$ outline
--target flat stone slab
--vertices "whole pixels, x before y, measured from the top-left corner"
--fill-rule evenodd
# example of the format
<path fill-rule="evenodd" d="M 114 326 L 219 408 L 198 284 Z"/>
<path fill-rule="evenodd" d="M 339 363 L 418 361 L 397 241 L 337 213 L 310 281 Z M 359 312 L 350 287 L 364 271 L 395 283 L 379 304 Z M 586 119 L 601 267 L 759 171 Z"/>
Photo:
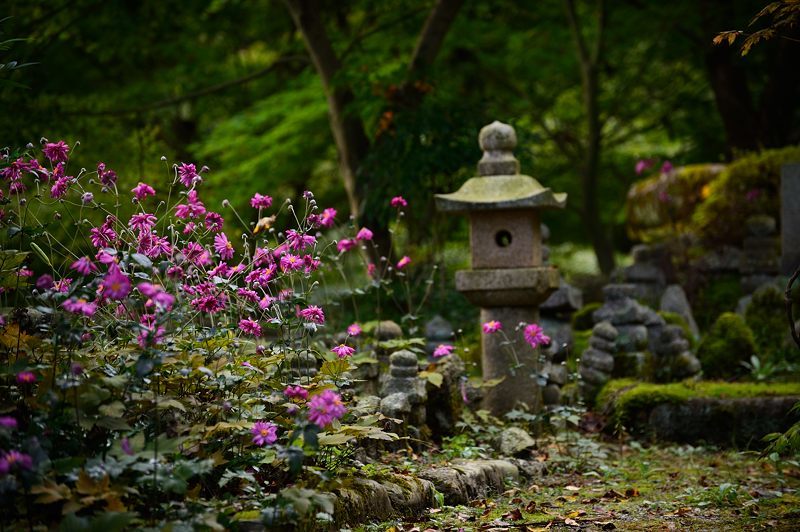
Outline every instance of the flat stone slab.
<path fill-rule="evenodd" d="M 502 306 L 536 306 L 543 302 L 560 286 L 560 275 L 558 269 L 550 266 L 541 267 L 475 270 L 461 270 L 456 272 L 456 289 L 464 294 L 470 302 L 477 306 L 488 308 Z"/>
<path fill-rule="evenodd" d="M 505 491 L 505 482 L 507 478 L 515 481 L 519 479 L 520 473 L 516 465 L 507 460 L 456 460 L 448 467 L 433 467 L 419 471 L 418 476 L 422 479 L 431 481 L 438 491 L 444 495 L 444 501 L 446 505 L 454 505 L 465 504 L 471 500 L 484 497 L 492 492 L 499 493 Z"/>

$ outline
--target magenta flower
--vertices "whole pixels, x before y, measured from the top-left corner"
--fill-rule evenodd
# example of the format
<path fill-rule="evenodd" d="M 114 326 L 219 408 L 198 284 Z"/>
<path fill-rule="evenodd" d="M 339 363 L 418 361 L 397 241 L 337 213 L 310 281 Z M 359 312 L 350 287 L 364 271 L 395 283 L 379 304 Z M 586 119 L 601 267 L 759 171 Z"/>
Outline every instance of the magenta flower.
<path fill-rule="evenodd" d="M 115 171 L 108 169 L 107 171 L 105 163 L 99 162 L 97 166 L 97 171 L 98 177 L 100 181 L 104 186 L 111 187 L 116 183 L 117 179 L 117 175 Z"/>
<path fill-rule="evenodd" d="M 359 230 L 356 236 L 356 239 L 360 241 L 368 241 L 372 240 L 373 236 L 373 232 L 369 229 L 365 227 Z"/>
<path fill-rule="evenodd" d="M 159 327 L 156 329 L 153 327 L 147 327 L 142 329 L 137 337 L 138 344 L 144 350 L 149 344 L 156 345 L 162 342 L 166 332 L 164 327 Z"/>
<path fill-rule="evenodd" d="M 340 239 L 337 244 L 337 250 L 341 253 L 347 252 L 357 246 L 357 241 L 354 239 Z"/>
<path fill-rule="evenodd" d="M 645 171 L 652 167 L 656 162 L 652 159 L 642 159 L 636 162 L 635 169 L 636 175 L 641 175 Z"/>
<path fill-rule="evenodd" d="M 300 386 L 287 386 L 284 391 L 284 395 L 291 399 L 299 399 L 303 400 L 307 399 L 308 395 L 308 391 L 304 388 Z"/>
<path fill-rule="evenodd" d="M 745 195 L 745 199 L 749 202 L 752 202 L 756 200 L 761 194 L 761 190 L 757 188 L 753 189 L 751 189 L 747 191 Z"/>
<path fill-rule="evenodd" d="M 524 327 L 523 334 L 526 342 L 534 349 L 540 347 L 540 346 L 550 344 L 551 338 L 544 334 L 543 330 L 538 324 L 529 324 Z"/>
<path fill-rule="evenodd" d="M 89 302 L 85 299 L 81 298 L 70 298 L 62 303 L 62 307 L 69 312 L 77 314 L 82 314 L 86 316 L 90 316 L 94 315 L 97 309 L 97 303 Z"/>
<path fill-rule="evenodd" d="M 253 197 L 250 199 L 250 203 L 253 208 L 267 208 L 271 207 L 273 201 L 272 197 L 266 195 L 262 195 L 259 193 L 255 193 Z"/>
<path fill-rule="evenodd" d="M 260 325 L 257 321 L 250 319 L 241 319 L 239 322 L 239 329 L 245 333 L 257 337 L 262 335 L 262 329 Z"/>
<path fill-rule="evenodd" d="M 502 330 L 502 323 L 495 320 L 490 321 L 486 322 L 482 325 L 483 332 L 487 334 L 492 334 Z"/>
<path fill-rule="evenodd" d="M 308 417 L 311 422 L 317 425 L 322 429 L 329 425 L 335 420 L 341 418 L 347 411 L 346 407 L 342 403 L 340 395 L 330 389 L 326 389 L 321 393 L 312 397 L 309 403 L 309 412 Z"/>
<path fill-rule="evenodd" d="M 408 256 L 404 256 L 397 262 L 396 267 L 398 269 L 402 269 L 406 267 L 407 265 L 411 263 L 411 258 Z"/>
<path fill-rule="evenodd" d="M 322 227 L 328 228 L 333 226 L 334 224 L 337 213 L 336 209 L 332 208 L 325 208 L 321 214 L 317 216 L 315 220 L 317 226 Z"/>
<path fill-rule="evenodd" d="M 276 272 L 276 268 L 273 264 L 268 267 L 255 269 L 253 270 L 245 276 L 245 282 L 261 286 L 266 286 L 274 277 Z"/>
<path fill-rule="evenodd" d="M 53 290 L 60 293 L 64 293 L 68 292 L 72 283 L 72 278 L 64 278 L 54 282 L 53 286 Z"/>
<path fill-rule="evenodd" d="M 335 353 L 339 358 L 346 358 L 353 355 L 355 353 L 355 349 L 345 344 L 340 344 L 331 349 L 331 352 Z"/>
<path fill-rule="evenodd" d="M 31 470 L 33 466 L 32 458 L 30 455 L 14 450 L 12 450 L 0 457 L 0 473 L 6 473 L 15 468 L 23 470 Z"/>
<path fill-rule="evenodd" d="M 671 197 L 669 193 L 665 190 L 662 190 L 658 192 L 657 197 L 659 202 L 662 203 L 668 203 L 671 201 Z"/>
<path fill-rule="evenodd" d="M 197 192 L 194 188 L 187 195 L 187 204 L 179 204 L 175 209 L 175 216 L 180 219 L 193 218 L 198 218 L 207 212 L 203 203 L 199 200 Z"/>
<path fill-rule="evenodd" d="M 282 271 L 288 271 L 298 270 L 304 267 L 304 262 L 302 258 L 295 255 L 290 254 L 286 254 L 281 257 L 280 262 L 280 266 Z"/>
<path fill-rule="evenodd" d="M 120 300 L 126 297 L 131 292 L 131 284 L 127 274 L 126 276 L 114 262 L 109 266 L 109 270 L 101 284 L 104 296 L 116 300 Z"/>
<path fill-rule="evenodd" d="M 186 187 L 190 189 L 193 185 L 196 178 L 199 183 L 203 179 L 198 175 L 195 164 L 188 163 L 190 164 L 182 163 L 178 166 L 177 172 L 178 170 L 179 181 Z"/>
<path fill-rule="evenodd" d="M 667 174 L 671 172 L 674 168 L 672 163 L 668 160 L 666 160 L 662 165 L 660 170 L 662 174 Z"/>
<path fill-rule="evenodd" d="M 312 246 L 316 243 L 316 239 L 313 235 L 304 234 L 292 229 L 286 231 L 287 242 L 290 249 L 295 250 L 302 250 L 308 247 Z"/>
<path fill-rule="evenodd" d="M 225 234 L 221 232 L 215 236 L 214 241 L 214 248 L 223 260 L 228 260 L 233 257 L 234 251 L 232 243 L 230 242 Z"/>
<path fill-rule="evenodd" d="M 139 182 L 138 185 L 131 190 L 136 200 L 141 201 L 148 196 L 155 196 L 155 189 L 149 185 L 141 182 Z"/>
<path fill-rule="evenodd" d="M 74 177 L 70 176 L 62 176 L 55 181 L 51 188 L 51 197 L 57 199 L 63 197 L 67 193 L 69 185 L 74 182 Z"/>
<path fill-rule="evenodd" d="M 146 309 L 155 306 L 160 311 L 167 311 L 171 310 L 175 302 L 175 297 L 167 292 L 159 285 L 148 283 L 138 283 L 136 289 L 143 295 L 148 298 L 145 304 Z"/>
<path fill-rule="evenodd" d="M 373 278 L 377 270 L 377 266 L 373 263 L 369 263 L 367 266 L 367 275 Z"/>
<path fill-rule="evenodd" d="M 29 371 L 24 371 L 17 373 L 16 378 L 17 382 L 21 384 L 30 384 L 36 382 L 36 376 L 33 372 Z"/>
<path fill-rule="evenodd" d="M 406 207 L 408 204 L 406 200 L 401 196 L 396 196 L 391 199 L 390 204 L 392 207 L 397 208 Z"/>
<path fill-rule="evenodd" d="M 54 281 L 52 276 L 48 274 L 43 274 L 37 279 L 36 283 L 36 287 L 40 290 L 45 290 L 49 289 L 53 287 Z"/>
<path fill-rule="evenodd" d="M 322 324 L 325 322 L 325 318 L 323 310 L 319 307 L 314 305 L 310 305 L 310 306 L 300 311 L 299 311 L 298 315 L 304 319 L 311 322 L 318 324 Z"/>
<path fill-rule="evenodd" d="M 98 271 L 96 266 L 89 257 L 84 256 L 79 259 L 71 264 L 70 268 L 85 276 L 90 274 L 90 273 Z"/>
<path fill-rule="evenodd" d="M 146 230 L 150 229 L 155 226 L 157 219 L 155 215 L 147 213 L 141 213 L 135 214 L 130 218 L 128 225 L 132 228 L 138 230 Z"/>
<path fill-rule="evenodd" d="M 264 295 L 264 297 L 259 300 L 258 305 L 261 310 L 265 310 L 268 309 L 275 301 L 277 299 L 269 295 Z"/>
<path fill-rule="evenodd" d="M 353 323 L 347 327 L 346 331 L 349 336 L 353 336 L 355 337 L 359 336 L 362 332 L 362 329 L 358 323 Z"/>
<path fill-rule="evenodd" d="M 135 453 L 130 442 L 128 438 L 127 437 L 123 437 L 120 442 L 120 446 L 122 451 L 127 455 L 131 456 Z"/>
<path fill-rule="evenodd" d="M 91 204 L 94 199 L 94 194 L 90 192 L 86 192 L 81 196 L 81 200 L 84 205 L 85 205 Z"/>
<path fill-rule="evenodd" d="M 440 358 L 451 354 L 454 349 L 454 345 L 444 344 L 439 344 L 433 352 L 432 355 L 435 358 Z"/>
<path fill-rule="evenodd" d="M 0 416 L 0 427 L 11 429 L 16 429 L 18 425 L 17 421 L 14 417 L 8 416 Z"/>
<path fill-rule="evenodd" d="M 56 143 L 46 143 L 43 149 L 44 154 L 52 163 L 66 162 L 68 161 L 69 147 L 63 140 Z"/>
<path fill-rule="evenodd" d="M 277 426 L 273 423 L 260 421 L 255 423 L 251 430 L 253 435 L 252 442 L 258 446 L 263 446 L 267 444 L 273 444 L 277 439 Z"/>
<path fill-rule="evenodd" d="M 213 232 L 220 232 L 223 227 L 224 221 L 223 217 L 219 214 L 215 212 L 207 212 L 205 219 L 205 225 L 207 229 Z"/>

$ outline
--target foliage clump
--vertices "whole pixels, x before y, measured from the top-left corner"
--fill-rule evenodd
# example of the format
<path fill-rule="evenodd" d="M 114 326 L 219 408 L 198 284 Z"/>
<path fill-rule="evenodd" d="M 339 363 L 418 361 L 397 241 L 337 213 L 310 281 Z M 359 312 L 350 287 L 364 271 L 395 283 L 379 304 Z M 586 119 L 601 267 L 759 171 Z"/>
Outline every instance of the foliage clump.
<path fill-rule="evenodd" d="M 758 351 L 753 334 L 742 317 L 734 313 L 727 312 L 720 316 L 700 343 L 697 354 L 706 376 L 714 378 L 728 378 L 736 376 L 742 373 L 742 363 Z"/>
<path fill-rule="evenodd" d="M 593 313 L 601 307 L 601 303 L 597 302 L 593 302 L 585 305 L 573 314 L 572 319 L 572 326 L 574 330 L 579 331 L 589 330 L 594 326 Z"/>
<path fill-rule="evenodd" d="M 693 216 L 698 234 L 703 240 L 717 244 L 739 245 L 744 237 L 744 224 L 738 222 L 753 215 L 764 214 L 773 216 L 780 211 L 779 198 L 781 165 L 788 163 L 800 161 L 800 146 L 790 146 L 785 148 L 770 150 L 749 154 L 734 161 L 723 170 L 718 178 L 710 183 L 707 198 L 698 208 Z"/>

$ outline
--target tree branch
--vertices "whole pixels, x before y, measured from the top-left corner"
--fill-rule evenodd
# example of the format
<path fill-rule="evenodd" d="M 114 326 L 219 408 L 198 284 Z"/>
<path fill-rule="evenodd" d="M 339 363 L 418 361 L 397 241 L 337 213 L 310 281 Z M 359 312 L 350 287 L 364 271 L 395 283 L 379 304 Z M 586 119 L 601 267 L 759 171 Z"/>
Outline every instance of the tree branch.
<path fill-rule="evenodd" d="M 224 82 L 178 96 L 164 99 L 136 107 L 95 111 L 82 110 L 65 112 L 66 115 L 97 116 L 119 116 L 131 114 L 139 114 L 172 106 L 225 90 L 229 88 L 244 84 L 270 73 L 279 65 L 291 62 L 307 62 L 307 58 L 300 56 L 287 56 L 278 59 L 268 66 L 240 78 Z"/>
<path fill-rule="evenodd" d="M 417 42 L 408 68 L 408 78 L 419 77 L 423 71 L 432 65 L 451 26 L 459 10 L 463 4 L 463 0 L 438 0 L 427 19 L 424 25 Z"/>
<path fill-rule="evenodd" d="M 576 43 L 579 61 L 583 65 L 588 65 L 591 61 L 586 43 L 582 34 L 577 17 L 574 2 L 574 0 L 565 0 L 565 7 L 571 32 Z"/>

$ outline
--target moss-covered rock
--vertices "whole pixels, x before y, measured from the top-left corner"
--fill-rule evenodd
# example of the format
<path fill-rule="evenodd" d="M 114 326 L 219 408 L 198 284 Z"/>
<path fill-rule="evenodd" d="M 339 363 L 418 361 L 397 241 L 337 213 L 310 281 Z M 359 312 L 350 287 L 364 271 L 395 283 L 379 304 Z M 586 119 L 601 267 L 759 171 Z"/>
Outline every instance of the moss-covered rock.
<path fill-rule="evenodd" d="M 734 311 L 739 300 L 743 295 L 739 275 L 730 274 L 711 277 L 698 291 L 693 302 L 694 316 L 701 331 L 707 331 L 715 321 L 722 313 Z"/>
<path fill-rule="evenodd" d="M 745 313 L 745 320 L 753 333 L 759 356 L 762 360 L 777 362 L 789 359 L 793 360 L 800 352 L 790 344 L 783 291 L 777 285 L 765 285 L 755 291 Z"/>
<path fill-rule="evenodd" d="M 597 408 L 611 419 L 610 427 L 614 429 L 624 428 L 638 436 L 653 436 L 664 439 L 687 442 L 704 441 L 725 444 L 745 445 L 758 440 L 767 433 L 779 430 L 792 421 L 786 415 L 800 394 L 800 383 L 736 383 L 709 381 L 688 381 L 666 384 L 641 383 L 628 378 L 609 381 L 597 396 Z"/>
<path fill-rule="evenodd" d="M 572 325 L 574 330 L 581 331 L 590 330 L 594 325 L 592 314 L 601 307 L 601 303 L 597 302 L 593 302 L 585 305 L 579 310 L 574 313 L 572 317 Z"/>
<path fill-rule="evenodd" d="M 729 378 L 741 374 L 744 368 L 741 363 L 748 360 L 757 350 L 753 334 L 742 317 L 734 313 L 727 312 L 721 315 L 703 339 L 698 348 L 697 355 L 702 365 L 705 376 L 713 378 Z"/>
<path fill-rule="evenodd" d="M 793 382 L 779 383 L 765 383 L 706 381 L 695 381 L 689 380 L 675 383 L 661 384 L 643 382 L 632 379 L 617 379 L 608 382 L 599 393 L 596 399 L 597 409 L 610 415 L 615 422 L 623 424 L 633 419 L 641 412 L 663 403 L 683 403 L 691 399 L 707 398 L 718 399 L 735 399 L 780 396 L 800 396 L 800 383 Z"/>
<path fill-rule="evenodd" d="M 744 236 L 745 226 L 741 221 L 755 214 L 773 214 L 780 211 L 779 200 L 780 178 L 781 166 L 786 163 L 800 161 L 800 145 L 765 151 L 746 155 L 732 162 L 708 186 L 704 194 L 707 198 L 695 211 L 693 217 L 698 233 L 705 241 L 720 244 L 740 244 Z"/>

